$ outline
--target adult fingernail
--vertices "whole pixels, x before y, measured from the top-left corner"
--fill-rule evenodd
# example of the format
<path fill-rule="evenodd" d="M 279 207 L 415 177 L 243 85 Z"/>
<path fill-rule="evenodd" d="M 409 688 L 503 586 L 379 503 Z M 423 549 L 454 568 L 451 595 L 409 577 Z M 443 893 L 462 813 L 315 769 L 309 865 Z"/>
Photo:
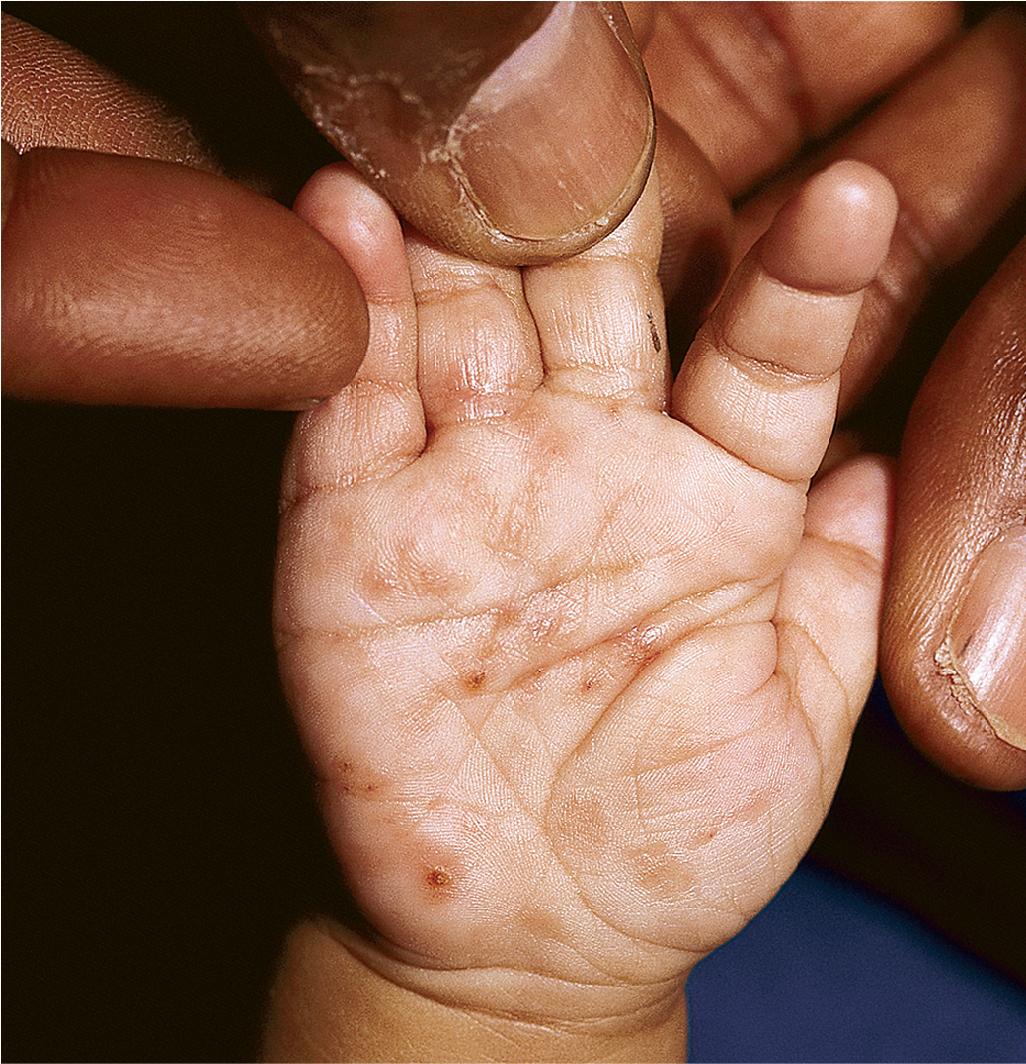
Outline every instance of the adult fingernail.
<path fill-rule="evenodd" d="M 315 124 L 413 225 L 441 244 L 474 258 L 520 265 L 582 250 L 613 229 L 626 215 L 644 188 L 654 152 L 654 114 L 646 75 L 626 17 L 617 3 L 422 4 L 404 2 L 295 4 L 243 4 L 245 15 L 283 81 Z"/>
<path fill-rule="evenodd" d="M 509 237 L 533 240 L 552 239 L 593 226 L 607 227 L 611 217 L 630 208 L 649 166 L 654 145 L 654 120 L 647 80 L 626 20 L 616 5 L 585 3 L 557 3 L 538 29 L 520 45 L 482 82 L 450 129 L 446 149 L 466 192 L 489 226 Z"/>
<path fill-rule="evenodd" d="M 946 642 L 952 683 L 963 686 L 962 694 L 984 715 L 1000 738 L 1021 749 L 1026 749 L 1026 526 L 1017 526 L 989 543 L 976 559 L 968 575 L 963 596 L 956 609 Z M 938 662 L 943 666 L 943 653 L 939 652 Z"/>

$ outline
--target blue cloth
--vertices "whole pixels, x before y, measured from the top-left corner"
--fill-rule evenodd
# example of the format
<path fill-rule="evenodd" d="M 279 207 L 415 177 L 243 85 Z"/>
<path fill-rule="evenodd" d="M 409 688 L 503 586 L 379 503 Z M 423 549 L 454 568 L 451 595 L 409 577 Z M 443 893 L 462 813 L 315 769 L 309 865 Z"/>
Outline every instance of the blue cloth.
<path fill-rule="evenodd" d="M 1026 995 L 1016 986 L 897 909 L 805 861 L 773 901 L 743 932 L 699 964 L 688 983 L 690 1041 L 689 1058 L 692 1062 L 783 1061 L 1026 1062 Z"/>

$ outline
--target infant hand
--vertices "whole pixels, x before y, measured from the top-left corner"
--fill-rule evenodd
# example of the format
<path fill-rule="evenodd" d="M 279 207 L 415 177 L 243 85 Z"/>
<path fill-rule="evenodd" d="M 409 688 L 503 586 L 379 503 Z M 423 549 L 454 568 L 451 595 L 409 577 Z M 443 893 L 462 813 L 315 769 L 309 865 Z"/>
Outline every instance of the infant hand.
<path fill-rule="evenodd" d="M 657 270 L 661 224 L 654 180 L 624 225 L 582 256 L 525 270 L 478 265 L 406 235 L 383 202 L 343 166 L 323 170 L 304 191 L 299 209 L 342 249 L 369 300 L 371 350 L 350 388 L 300 419 L 287 465 L 275 619 L 284 678 L 318 777 L 331 841 L 372 932 L 347 944 L 386 977 L 458 1006 L 548 1023 L 604 1022 L 625 1013 L 655 1015 L 679 999 L 679 981 L 696 960 L 737 931 L 781 887 L 824 818 L 874 668 L 890 480 L 884 463 L 865 458 L 841 467 L 808 492 L 834 423 L 839 371 L 863 295 L 887 251 L 897 205 L 888 182 L 862 163 L 840 163 L 810 180 L 740 267 L 671 387 Z"/>

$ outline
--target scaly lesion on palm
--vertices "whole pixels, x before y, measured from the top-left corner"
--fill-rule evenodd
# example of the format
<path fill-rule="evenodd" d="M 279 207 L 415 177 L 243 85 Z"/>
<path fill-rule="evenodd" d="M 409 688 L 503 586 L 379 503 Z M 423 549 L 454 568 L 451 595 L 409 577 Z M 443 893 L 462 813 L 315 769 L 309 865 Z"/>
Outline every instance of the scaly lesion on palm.
<path fill-rule="evenodd" d="M 390 352 L 371 358 L 347 393 L 307 415 L 294 440 L 287 477 L 276 623 L 285 680 L 319 776 L 329 831 L 355 897 L 388 950 L 405 962 L 436 969 L 503 968 L 581 984 L 659 984 L 737 930 L 780 886 L 820 824 L 842 760 L 854 697 L 802 613 L 803 584 L 840 549 L 826 537 L 803 537 L 807 483 L 763 471 L 667 412 L 667 382 L 651 234 L 659 220 L 650 191 L 623 231 L 573 265 L 526 277 L 461 262 L 412 240 L 409 252 L 420 311 L 383 303 L 377 327 Z M 395 356 L 419 320 L 419 376 L 412 354 Z M 433 342 L 450 354 L 434 360 L 424 348 Z M 545 349 L 558 332 L 563 353 Z M 587 306 L 603 290 L 610 304 Z"/>

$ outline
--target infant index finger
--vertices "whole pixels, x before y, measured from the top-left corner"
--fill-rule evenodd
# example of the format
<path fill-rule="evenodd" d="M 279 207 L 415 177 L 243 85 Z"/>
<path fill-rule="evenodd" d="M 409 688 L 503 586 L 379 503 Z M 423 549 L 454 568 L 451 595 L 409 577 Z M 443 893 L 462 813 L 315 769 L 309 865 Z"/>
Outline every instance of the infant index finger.
<path fill-rule="evenodd" d="M 781 209 L 766 235 L 742 262 L 722 298 L 690 349 L 674 387 L 673 412 L 677 417 L 749 465 L 785 480 L 810 478 L 820 463 L 834 422 L 840 370 L 866 289 L 886 257 L 897 213 L 897 197 L 885 177 L 864 164 L 844 160 L 815 176 Z"/>

